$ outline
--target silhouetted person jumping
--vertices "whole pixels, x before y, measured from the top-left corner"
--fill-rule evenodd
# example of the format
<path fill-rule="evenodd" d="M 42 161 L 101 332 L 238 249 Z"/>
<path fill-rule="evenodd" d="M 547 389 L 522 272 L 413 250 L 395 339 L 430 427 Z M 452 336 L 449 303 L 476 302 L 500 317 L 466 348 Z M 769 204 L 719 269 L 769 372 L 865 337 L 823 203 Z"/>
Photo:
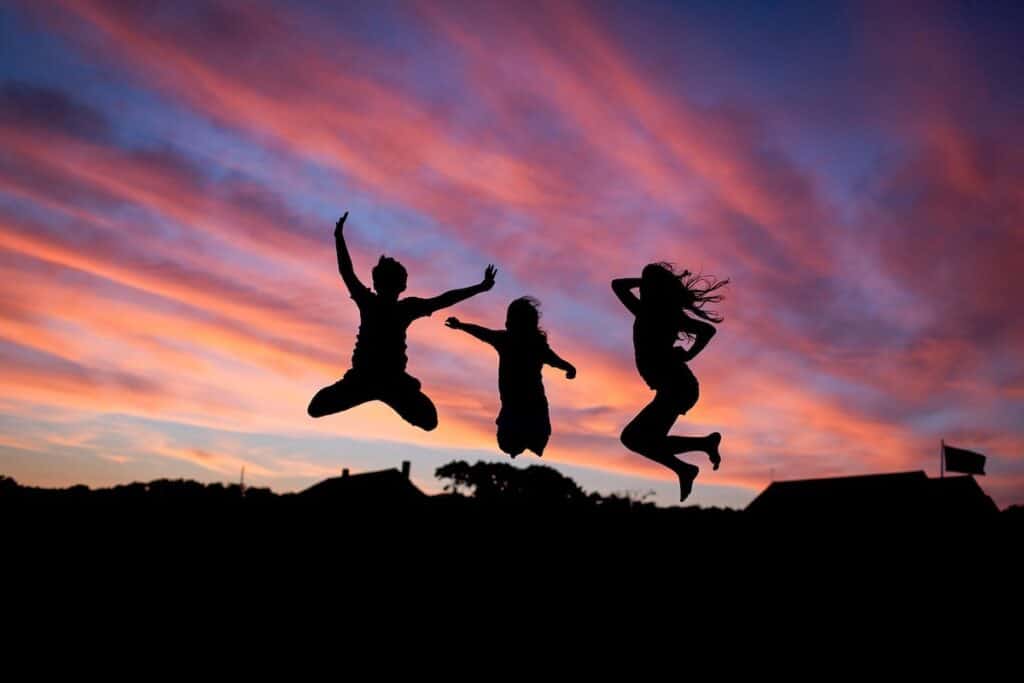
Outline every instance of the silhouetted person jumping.
<path fill-rule="evenodd" d="M 494 330 L 470 323 L 464 323 L 453 317 L 447 318 L 446 325 L 465 332 L 492 346 L 499 353 L 499 392 L 501 400 L 501 409 L 496 420 L 498 446 L 514 458 L 528 448 L 541 457 L 551 434 L 548 405 L 542 381 L 542 366 L 547 364 L 565 371 L 567 379 L 573 379 L 577 373 L 575 367 L 555 354 L 548 345 L 546 334 L 539 326 L 539 311 L 537 302 L 528 296 L 514 300 L 508 307 L 505 330 Z"/>
<path fill-rule="evenodd" d="M 622 430 L 621 441 L 626 447 L 673 470 L 679 478 L 681 503 L 688 497 L 699 468 L 675 458 L 676 454 L 697 451 L 706 453 L 715 470 L 720 464 L 719 446 L 722 437 L 718 432 L 702 437 L 669 436 L 669 432 L 678 416 L 684 414 L 696 404 L 699 395 L 698 382 L 686 364 L 702 351 L 717 329 L 710 323 L 720 323 L 723 319 L 715 313 L 703 310 L 704 304 L 721 302 L 722 295 L 716 292 L 729 281 L 683 272 L 680 276 L 675 273 L 669 263 L 651 263 L 643 269 L 641 278 L 613 279 L 612 290 L 635 317 L 633 335 L 636 366 L 642 378 L 655 393 L 655 398 Z M 692 341 L 689 349 L 674 345 L 682 338 Z M 631 290 L 639 288 L 639 299 Z"/>
<path fill-rule="evenodd" d="M 399 299 L 407 284 L 407 271 L 397 260 L 382 255 L 372 271 L 373 292 L 357 278 L 344 238 L 346 212 L 336 223 L 335 235 L 339 272 L 360 312 L 360 324 L 352 357 L 352 367 L 340 381 L 317 392 L 307 408 L 310 417 L 320 417 L 340 412 L 372 400 L 379 400 L 387 404 L 409 423 L 428 431 L 435 429 L 438 422 L 436 407 L 420 389 L 421 383 L 406 372 L 406 332 L 410 324 L 417 319 L 491 289 L 497 272 L 493 265 L 488 265 L 482 282 L 470 287 L 450 291 L 430 299 L 411 297 Z"/>

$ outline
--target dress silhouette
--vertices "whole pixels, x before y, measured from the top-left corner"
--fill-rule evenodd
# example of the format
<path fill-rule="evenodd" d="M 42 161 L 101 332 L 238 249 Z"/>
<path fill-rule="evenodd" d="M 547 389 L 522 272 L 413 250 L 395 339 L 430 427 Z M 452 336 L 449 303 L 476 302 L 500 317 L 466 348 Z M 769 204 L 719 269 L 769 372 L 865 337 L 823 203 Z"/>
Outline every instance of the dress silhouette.
<path fill-rule="evenodd" d="M 382 255 L 372 271 L 373 292 L 357 278 L 344 238 L 344 225 L 348 215 L 347 211 L 338 221 L 335 228 L 335 240 L 340 274 L 360 312 L 360 323 L 352 358 L 352 367 L 339 382 L 319 390 L 307 407 L 310 417 L 320 417 L 340 412 L 372 400 L 383 401 L 409 423 L 428 431 L 435 429 L 438 421 L 435 405 L 420 389 L 420 381 L 406 372 L 406 335 L 409 325 L 417 319 L 491 289 L 497 272 L 493 265 L 487 266 L 484 278 L 479 284 L 447 292 L 429 299 L 413 297 L 399 298 L 407 283 L 407 271 L 397 260 Z"/>
<path fill-rule="evenodd" d="M 495 330 L 469 323 L 464 323 L 454 317 L 447 318 L 446 324 L 451 328 L 461 330 L 492 346 L 499 354 L 499 391 L 502 407 L 496 420 L 498 448 L 514 457 L 529 449 L 541 457 L 551 434 L 548 406 L 542 380 L 542 366 L 547 364 L 565 371 L 567 379 L 573 379 L 577 373 L 574 366 L 561 358 L 549 347 L 545 332 L 539 328 L 539 311 L 537 302 L 528 296 L 514 300 L 508 307 L 505 330 Z"/>
<path fill-rule="evenodd" d="M 704 304 L 720 302 L 722 297 L 718 290 L 729 282 L 687 272 L 677 275 L 668 263 L 652 263 L 645 267 L 640 278 L 613 279 L 612 288 L 619 299 L 634 316 L 633 335 L 636 366 L 642 378 L 655 393 L 655 398 L 622 430 L 621 441 L 626 447 L 671 469 L 679 478 L 681 503 L 689 496 L 699 468 L 676 458 L 677 454 L 695 451 L 706 453 L 715 470 L 721 463 L 719 451 L 721 435 L 717 432 L 701 437 L 669 436 L 669 432 L 677 418 L 692 408 L 698 400 L 699 386 L 687 363 L 703 350 L 717 329 L 710 323 L 720 323 L 723 319 L 713 312 L 705 311 Z M 681 338 L 692 342 L 688 349 L 675 345 Z M 632 292 L 639 288 L 639 298 Z"/>

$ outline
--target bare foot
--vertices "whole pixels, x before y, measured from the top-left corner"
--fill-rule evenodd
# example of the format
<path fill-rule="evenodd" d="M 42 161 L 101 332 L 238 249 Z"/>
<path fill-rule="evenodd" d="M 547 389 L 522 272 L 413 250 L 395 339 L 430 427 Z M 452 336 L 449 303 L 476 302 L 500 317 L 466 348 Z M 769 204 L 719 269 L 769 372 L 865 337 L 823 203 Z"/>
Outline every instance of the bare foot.
<path fill-rule="evenodd" d="M 684 502 L 691 493 L 693 482 L 699 472 L 699 468 L 684 462 L 679 462 L 676 472 L 680 482 L 680 502 Z"/>
<path fill-rule="evenodd" d="M 709 459 L 713 466 L 713 470 L 718 470 L 721 463 L 721 457 L 718 449 L 721 441 L 721 434 L 717 432 L 714 432 L 707 437 L 708 443 L 708 448 L 707 452 Z"/>

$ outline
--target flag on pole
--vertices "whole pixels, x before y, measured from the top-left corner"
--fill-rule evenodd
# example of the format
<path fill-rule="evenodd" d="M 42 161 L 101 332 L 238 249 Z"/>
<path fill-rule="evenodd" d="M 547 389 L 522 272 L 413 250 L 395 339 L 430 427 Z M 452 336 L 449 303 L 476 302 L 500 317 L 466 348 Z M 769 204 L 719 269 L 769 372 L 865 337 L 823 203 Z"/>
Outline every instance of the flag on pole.
<path fill-rule="evenodd" d="M 984 469 L 986 457 L 982 454 L 967 450 L 953 447 L 943 444 L 943 454 L 946 470 L 970 474 L 985 475 Z"/>

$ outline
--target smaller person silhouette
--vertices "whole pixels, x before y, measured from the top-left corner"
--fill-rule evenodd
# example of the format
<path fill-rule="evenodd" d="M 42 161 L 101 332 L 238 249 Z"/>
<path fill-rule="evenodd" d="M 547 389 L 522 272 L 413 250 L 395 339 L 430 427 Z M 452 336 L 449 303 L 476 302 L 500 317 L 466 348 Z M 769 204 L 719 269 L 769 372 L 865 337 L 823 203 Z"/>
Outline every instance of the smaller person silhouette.
<path fill-rule="evenodd" d="M 412 322 L 492 288 L 497 270 L 491 265 L 487 266 L 483 280 L 477 285 L 449 291 L 429 299 L 413 297 L 398 298 L 407 286 L 407 271 L 397 260 L 382 255 L 372 271 L 373 291 L 366 287 L 355 274 L 344 236 L 347 211 L 337 222 L 334 233 L 340 274 L 359 310 L 360 322 L 352 359 L 352 367 L 339 381 L 318 391 L 308 406 L 308 415 L 316 418 L 340 412 L 369 401 L 378 400 L 384 402 L 409 423 L 429 432 L 438 425 L 437 411 L 431 400 L 422 392 L 420 381 L 407 373 L 406 340 L 407 329 Z"/>
<path fill-rule="evenodd" d="M 463 331 L 492 346 L 499 354 L 499 390 L 501 409 L 496 420 L 498 447 L 513 458 L 529 449 L 541 457 L 551 434 L 548 406 L 542 380 L 542 366 L 547 364 L 565 371 L 568 380 L 576 376 L 576 368 L 552 351 L 548 344 L 546 333 L 539 326 L 539 303 L 533 298 L 523 297 L 512 301 L 508 307 L 505 330 L 494 330 L 449 317 L 446 322 L 447 327 Z"/>

